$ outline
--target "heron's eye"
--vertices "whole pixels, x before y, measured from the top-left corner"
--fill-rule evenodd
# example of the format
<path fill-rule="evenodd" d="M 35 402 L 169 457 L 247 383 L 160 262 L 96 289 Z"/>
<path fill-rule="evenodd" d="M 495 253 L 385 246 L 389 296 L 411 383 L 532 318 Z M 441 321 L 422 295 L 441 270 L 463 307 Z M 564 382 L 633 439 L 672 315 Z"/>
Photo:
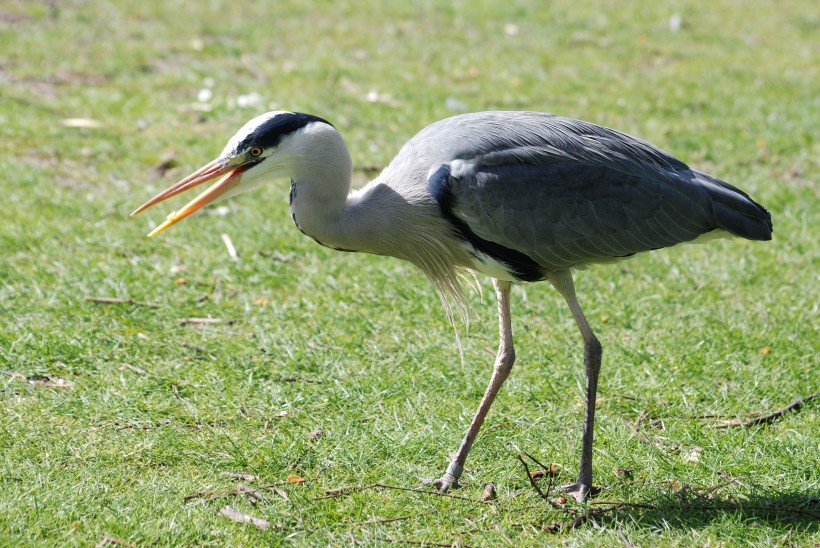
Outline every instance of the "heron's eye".
<path fill-rule="evenodd" d="M 250 155 L 256 157 L 258 157 L 262 155 L 263 151 L 264 150 L 260 147 L 254 147 L 249 150 Z"/>

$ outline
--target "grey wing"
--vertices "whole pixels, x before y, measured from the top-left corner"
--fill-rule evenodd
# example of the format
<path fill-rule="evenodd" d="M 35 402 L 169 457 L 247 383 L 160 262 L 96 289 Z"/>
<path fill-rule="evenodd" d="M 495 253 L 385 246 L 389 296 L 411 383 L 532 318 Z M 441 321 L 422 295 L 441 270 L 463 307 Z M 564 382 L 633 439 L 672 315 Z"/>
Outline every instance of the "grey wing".
<path fill-rule="evenodd" d="M 545 164 L 475 165 L 473 169 L 448 174 L 446 206 L 452 219 L 463 223 L 461 230 L 467 229 L 480 239 L 522 253 L 547 270 L 561 270 L 593 262 L 599 262 L 692 240 L 715 228 L 710 200 L 705 192 L 686 188 L 684 180 L 661 181 L 649 175 L 626 174 L 601 165 L 590 165 L 569 161 L 559 161 Z"/>
<path fill-rule="evenodd" d="M 427 182 L 427 188 L 439 204 L 443 214 L 476 249 L 512 266 L 521 279 L 535 279 L 537 269 L 559 270 L 682 243 L 719 228 L 748 239 L 770 239 L 772 227 L 770 214 L 741 190 L 693 169 L 650 143 L 595 124 L 537 113 L 480 113 L 451 118 L 430 126 L 411 142 L 410 152 L 416 147 L 423 149 L 420 157 L 440 158 Z"/>
<path fill-rule="evenodd" d="M 567 160 L 547 164 L 477 165 L 473 172 L 451 180 L 451 213 L 463 221 L 478 237 L 520 251 L 548 270 L 561 270 L 593 262 L 605 261 L 692 240 L 715 227 L 709 195 L 677 176 L 659 177 L 657 173 L 627 174 L 602 165 L 589 165 Z"/>
<path fill-rule="evenodd" d="M 680 164 L 633 163 L 629 165 L 574 159 L 553 154 L 542 148 L 529 147 L 494 152 L 470 161 L 457 160 L 444 165 L 428 180 L 428 187 L 458 231 L 479 251 L 507 264 L 520 279 L 538 279 L 534 272 L 538 268 L 555 271 L 613 259 L 693 240 L 702 234 L 720 228 L 751 239 L 768 239 L 772 231 L 768 212 L 734 187 Z"/>

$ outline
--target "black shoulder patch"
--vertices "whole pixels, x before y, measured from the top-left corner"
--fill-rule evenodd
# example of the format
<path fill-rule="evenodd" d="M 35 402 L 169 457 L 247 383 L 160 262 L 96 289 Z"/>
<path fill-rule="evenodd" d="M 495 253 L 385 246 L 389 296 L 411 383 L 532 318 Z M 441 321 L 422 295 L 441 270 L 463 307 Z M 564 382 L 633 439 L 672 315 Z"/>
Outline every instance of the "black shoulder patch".
<path fill-rule="evenodd" d="M 444 210 L 443 204 L 448 201 L 449 191 L 450 170 L 448 165 L 444 164 L 435 172 L 429 177 L 427 182 L 428 190 L 433 197 L 442 207 Z"/>
<path fill-rule="evenodd" d="M 334 126 L 329 122 L 317 116 L 303 113 L 281 113 L 271 118 L 260 125 L 251 133 L 238 143 L 237 148 L 238 151 L 246 150 L 256 146 L 266 149 L 275 148 L 280 142 L 283 137 L 299 130 L 311 123 L 317 122 L 326 124 L 332 127 Z"/>
<path fill-rule="evenodd" d="M 453 213 L 454 197 L 450 188 L 451 178 L 449 166 L 444 164 L 427 179 L 428 190 L 439 205 L 443 216 L 447 219 L 458 236 L 463 240 L 470 243 L 475 250 L 491 257 L 507 266 L 508 271 L 518 280 L 530 282 L 539 281 L 544 279 L 541 266 L 534 260 L 526 254 L 480 237 L 462 220 Z"/>

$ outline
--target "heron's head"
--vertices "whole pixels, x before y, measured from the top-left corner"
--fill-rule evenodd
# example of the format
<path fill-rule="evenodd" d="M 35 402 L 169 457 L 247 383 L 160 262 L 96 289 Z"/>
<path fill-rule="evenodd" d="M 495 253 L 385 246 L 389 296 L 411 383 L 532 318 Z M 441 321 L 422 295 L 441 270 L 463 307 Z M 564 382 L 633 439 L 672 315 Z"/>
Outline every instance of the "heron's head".
<path fill-rule="evenodd" d="M 305 134 L 325 129 L 332 129 L 332 125 L 321 118 L 309 114 L 275 111 L 258 116 L 246 123 L 228 142 L 221 154 L 215 159 L 160 193 L 135 210 L 131 215 L 135 215 L 165 200 L 196 186 L 221 177 L 218 181 L 179 210 L 171 213 L 164 222 L 147 235 L 154 236 L 208 204 L 220 198 L 252 188 L 258 182 L 279 176 L 287 176 L 291 174 L 301 148 L 296 146 Z"/>

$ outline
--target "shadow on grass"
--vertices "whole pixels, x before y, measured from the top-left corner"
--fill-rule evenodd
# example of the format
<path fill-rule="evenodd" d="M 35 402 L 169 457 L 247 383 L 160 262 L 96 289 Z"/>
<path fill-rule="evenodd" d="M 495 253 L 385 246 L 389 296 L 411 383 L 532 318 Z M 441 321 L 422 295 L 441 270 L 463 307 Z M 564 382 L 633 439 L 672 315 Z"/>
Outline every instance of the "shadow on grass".
<path fill-rule="evenodd" d="M 705 496 L 684 488 L 676 493 L 658 493 L 657 497 L 649 501 L 640 503 L 599 500 L 593 500 L 587 514 L 563 525 L 562 530 L 578 527 L 588 522 L 611 528 L 614 523 L 630 522 L 645 527 L 663 529 L 675 528 L 688 530 L 705 528 L 715 522 L 731 519 L 752 526 L 766 524 L 772 526 L 786 527 L 793 532 L 816 533 L 820 531 L 820 492 L 768 492 L 760 491 L 733 496 Z"/>

